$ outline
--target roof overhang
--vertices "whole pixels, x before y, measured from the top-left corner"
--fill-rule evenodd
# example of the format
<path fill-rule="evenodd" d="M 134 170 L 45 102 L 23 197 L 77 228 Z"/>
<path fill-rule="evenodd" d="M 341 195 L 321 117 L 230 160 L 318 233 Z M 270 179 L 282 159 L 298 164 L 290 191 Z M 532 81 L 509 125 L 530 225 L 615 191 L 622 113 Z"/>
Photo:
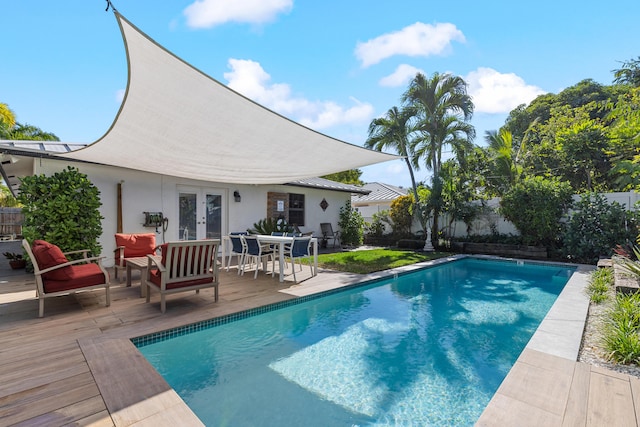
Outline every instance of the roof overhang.
<path fill-rule="evenodd" d="M 216 182 L 246 184 L 282 184 L 397 159 L 397 156 L 366 149 L 324 135 L 290 120 L 254 102 L 201 72 L 160 46 L 114 10 L 124 40 L 129 68 L 127 90 L 121 107 L 111 127 L 103 137 L 85 148 L 60 155 L 65 158 L 105 164 L 173 176 Z"/>

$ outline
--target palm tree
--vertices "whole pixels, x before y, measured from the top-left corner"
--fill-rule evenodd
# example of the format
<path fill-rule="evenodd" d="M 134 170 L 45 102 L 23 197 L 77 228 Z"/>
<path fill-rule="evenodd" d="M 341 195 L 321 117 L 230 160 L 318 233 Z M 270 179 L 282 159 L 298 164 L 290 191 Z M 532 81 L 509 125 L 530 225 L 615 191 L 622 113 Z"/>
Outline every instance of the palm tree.
<path fill-rule="evenodd" d="M 442 186 L 440 175 L 442 164 L 442 151 L 445 146 L 449 146 L 460 163 L 464 162 L 465 154 L 471 147 L 471 142 L 475 136 L 475 129 L 468 123 L 473 113 L 474 108 L 471 97 L 467 93 L 467 84 L 461 77 L 436 73 L 428 80 L 422 73 L 418 73 L 412 81 L 402 98 L 403 103 L 416 110 L 417 117 L 416 128 L 421 136 L 413 141 L 412 151 L 413 155 L 412 164 L 417 165 L 421 158 L 425 160 L 427 168 L 431 170 L 433 174 L 431 205 L 433 212 L 432 239 L 437 242 L 438 230 L 438 216 L 440 212 L 442 203 Z"/>
<path fill-rule="evenodd" d="M 369 130 L 369 136 L 365 143 L 365 147 L 381 151 L 391 149 L 403 157 L 409 171 L 415 203 L 418 207 L 417 212 L 420 212 L 419 205 L 419 198 L 417 190 L 417 185 L 415 180 L 414 169 L 419 170 L 419 165 L 416 164 L 412 165 L 412 161 L 413 157 L 411 136 L 414 134 L 413 119 L 415 111 L 412 107 L 406 107 L 401 110 L 394 106 L 382 117 L 376 118 L 370 123 Z M 426 232 L 426 225 L 423 220 L 422 215 L 420 215 L 420 221 Z"/>
<path fill-rule="evenodd" d="M 15 115 L 8 105 L 4 103 L 0 103 L 0 139 L 6 139 L 11 129 L 13 129 L 16 123 Z"/>
<path fill-rule="evenodd" d="M 521 146 L 514 146 L 512 134 L 509 130 L 502 128 L 498 131 L 487 131 L 485 134 L 485 140 L 488 144 L 488 150 L 490 158 L 492 164 L 493 180 L 489 180 L 500 195 L 518 181 L 522 173 L 523 169 L 520 163 Z"/>
<path fill-rule="evenodd" d="M 640 55 L 637 59 L 633 59 L 626 61 L 622 63 L 622 68 L 613 70 L 614 74 L 614 84 L 628 84 L 636 87 L 640 87 Z"/>
<path fill-rule="evenodd" d="M 59 139 L 54 133 L 46 132 L 37 127 L 32 125 L 16 123 L 16 125 L 9 131 L 7 139 L 14 140 L 22 140 L 55 141 L 59 141 Z"/>

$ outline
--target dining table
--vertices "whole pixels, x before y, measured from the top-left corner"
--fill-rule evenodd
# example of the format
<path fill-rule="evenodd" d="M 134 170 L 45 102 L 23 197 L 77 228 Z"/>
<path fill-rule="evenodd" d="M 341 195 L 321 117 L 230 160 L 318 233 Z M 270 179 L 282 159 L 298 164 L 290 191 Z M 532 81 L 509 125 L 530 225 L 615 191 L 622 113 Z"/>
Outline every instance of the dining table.
<path fill-rule="evenodd" d="M 277 252 L 279 261 L 279 281 L 284 282 L 285 253 L 285 244 L 293 244 L 294 237 L 290 236 L 257 235 L 258 243 L 262 244 L 265 243 L 278 246 Z M 318 261 L 318 239 L 313 237 L 310 239 L 313 246 L 314 267 L 312 272 L 312 276 L 317 275 Z"/>
<path fill-rule="evenodd" d="M 293 243 L 294 237 L 290 236 L 256 235 L 260 244 L 267 244 L 277 246 L 277 251 L 279 267 L 279 282 L 284 282 L 285 258 L 285 246 Z M 313 266 L 312 276 L 317 275 L 318 265 L 318 239 L 314 237 L 311 237 L 312 248 L 314 265 Z M 223 240 L 223 255 L 226 255 L 228 246 L 231 243 L 227 235 Z M 225 265 L 225 256 L 222 256 L 223 269 Z"/>

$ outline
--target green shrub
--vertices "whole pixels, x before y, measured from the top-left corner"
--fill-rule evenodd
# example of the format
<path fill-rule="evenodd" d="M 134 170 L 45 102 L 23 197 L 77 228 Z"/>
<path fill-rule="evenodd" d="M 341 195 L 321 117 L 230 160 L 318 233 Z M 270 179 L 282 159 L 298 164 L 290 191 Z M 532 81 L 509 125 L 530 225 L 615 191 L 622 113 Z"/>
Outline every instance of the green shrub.
<path fill-rule="evenodd" d="M 512 187 L 502 198 L 500 204 L 500 211 L 505 218 L 513 223 L 520 233 L 525 245 L 536 245 L 555 246 L 561 233 L 562 227 L 561 220 L 571 203 L 572 189 L 568 183 L 539 177 L 528 178 Z"/>
<path fill-rule="evenodd" d="M 410 195 L 404 195 L 406 196 L 401 196 L 395 199 L 391 202 L 389 216 L 390 217 L 394 235 L 409 235 L 413 218 L 412 211 L 413 213 L 414 198 Z"/>
<path fill-rule="evenodd" d="M 372 222 L 367 225 L 367 232 L 370 236 L 375 237 L 382 237 L 384 234 L 386 228 L 384 223 L 390 224 L 389 213 L 387 210 L 384 210 L 379 212 L 375 212 L 372 216 Z"/>
<path fill-rule="evenodd" d="M 359 246 L 363 244 L 364 230 L 364 220 L 360 212 L 353 208 L 352 208 L 350 200 L 347 200 L 344 206 L 340 208 L 339 220 L 338 225 L 340 228 L 340 238 L 341 244 L 349 246 Z"/>
<path fill-rule="evenodd" d="M 580 201 L 575 204 L 573 213 L 569 219 L 563 238 L 563 254 L 572 261 L 596 264 L 600 255 L 609 256 L 613 254 L 613 249 L 616 245 L 635 240 L 638 233 L 639 216 L 637 210 L 628 211 L 623 206 L 616 202 L 609 204 L 602 195 L 595 193 L 588 193 L 581 196 Z"/>
<path fill-rule="evenodd" d="M 612 268 L 602 268 L 592 272 L 587 289 L 587 293 L 590 297 L 590 300 L 595 303 L 600 303 L 606 300 L 609 291 L 613 285 L 614 280 Z"/>
<path fill-rule="evenodd" d="M 23 206 L 24 219 L 23 226 L 23 235 L 31 243 L 37 239 L 45 240 L 58 246 L 65 252 L 85 249 L 89 249 L 94 256 L 98 256 L 101 252 L 101 247 L 98 240 L 102 233 L 101 217 L 99 210 L 101 203 L 99 190 L 90 181 L 85 174 L 79 172 L 77 168 L 69 167 L 50 176 L 38 175 L 24 177 L 21 181 L 20 193 L 17 198 Z"/>

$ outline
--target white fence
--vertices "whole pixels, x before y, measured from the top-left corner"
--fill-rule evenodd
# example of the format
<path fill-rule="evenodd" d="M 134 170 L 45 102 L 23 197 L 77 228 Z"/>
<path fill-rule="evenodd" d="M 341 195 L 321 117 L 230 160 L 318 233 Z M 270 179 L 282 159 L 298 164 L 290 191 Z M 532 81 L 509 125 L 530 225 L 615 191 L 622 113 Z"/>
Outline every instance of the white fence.
<path fill-rule="evenodd" d="M 500 199 L 494 198 L 485 203 L 487 208 L 473 221 L 468 231 L 467 226 L 464 222 L 458 221 L 454 222 L 451 231 L 452 237 L 463 237 L 469 235 L 485 235 L 497 233 L 518 235 L 519 233 L 513 224 L 497 213 Z M 632 208 L 640 201 L 640 193 L 632 191 L 627 192 L 601 193 L 610 204 L 616 202 L 622 205 L 627 209 Z M 440 216 L 440 228 L 445 227 L 449 222 L 447 215 Z M 574 201 L 579 201 L 581 197 L 580 195 L 573 195 Z"/>

